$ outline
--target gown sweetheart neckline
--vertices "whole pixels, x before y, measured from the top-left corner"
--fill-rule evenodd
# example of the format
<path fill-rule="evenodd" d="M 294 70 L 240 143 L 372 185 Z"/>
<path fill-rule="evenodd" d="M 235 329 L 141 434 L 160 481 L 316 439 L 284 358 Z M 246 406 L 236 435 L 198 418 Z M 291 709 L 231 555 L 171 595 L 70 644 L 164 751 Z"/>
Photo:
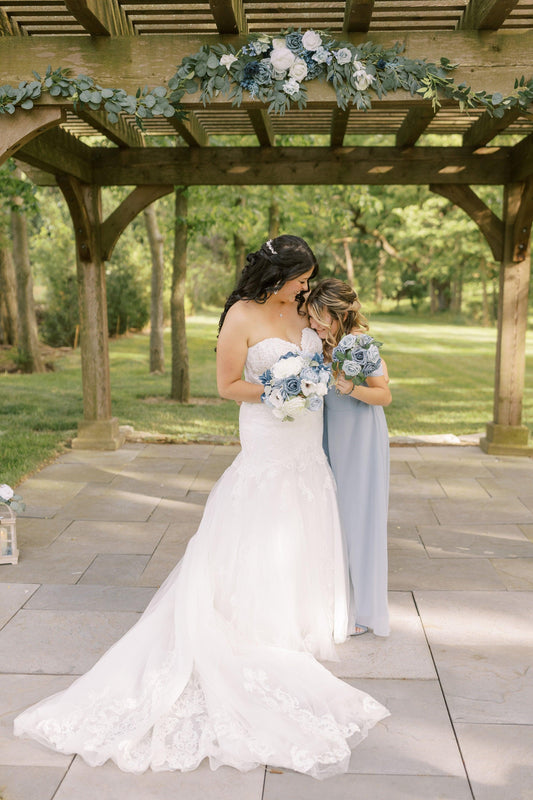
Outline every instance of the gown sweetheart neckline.
<path fill-rule="evenodd" d="M 263 339 L 248 347 L 248 351 L 267 341 L 280 341 L 291 345 L 301 350 L 302 348 L 303 337 L 306 330 L 315 330 L 309 326 L 305 326 L 302 330 L 299 344 L 297 344 L 291 340 L 286 339 L 282 337 L 273 336 L 267 337 Z"/>

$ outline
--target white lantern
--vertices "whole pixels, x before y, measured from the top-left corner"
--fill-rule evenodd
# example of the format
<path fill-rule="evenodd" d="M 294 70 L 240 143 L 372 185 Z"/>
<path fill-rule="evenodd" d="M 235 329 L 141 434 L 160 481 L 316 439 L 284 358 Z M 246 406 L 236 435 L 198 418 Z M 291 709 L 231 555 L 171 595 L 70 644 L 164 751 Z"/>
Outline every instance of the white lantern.
<path fill-rule="evenodd" d="M 16 526 L 16 515 L 12 509 L 8 504 L 0 502 L 0 564 L 17 564 L 19 552 L 17 547 Z"/>

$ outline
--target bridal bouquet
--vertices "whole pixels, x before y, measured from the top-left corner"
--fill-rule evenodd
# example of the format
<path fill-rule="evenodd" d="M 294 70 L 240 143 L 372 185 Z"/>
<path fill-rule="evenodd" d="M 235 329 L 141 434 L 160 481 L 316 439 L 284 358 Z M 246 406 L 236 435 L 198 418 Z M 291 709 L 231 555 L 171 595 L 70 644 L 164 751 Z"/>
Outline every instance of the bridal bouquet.
<path fill-rule="evenodd" d="M 293 421 L 297 417 L 309 411 L 318 411 L 322 409 L 324 395 L 327 393 L 331 378 L 331 370 L 324 362 L 323 357 L 320 353 L 310 354 L 302 354 L 290 352 L 282 356 L 272 367 L 261 375 L 260 379 L 265 388 L 262 397 L 262 401 L 271 408 L 273 415 L 283 421 Z"/>
<path fill-rule="evenodd" d="M 344 372 L 345 376 L 356 385 L 362 384 L 381 364 L 379 349 L 383 344 L 367 334 L 346 334 L 332 351 L 332 365 L 334 373 Z"/>

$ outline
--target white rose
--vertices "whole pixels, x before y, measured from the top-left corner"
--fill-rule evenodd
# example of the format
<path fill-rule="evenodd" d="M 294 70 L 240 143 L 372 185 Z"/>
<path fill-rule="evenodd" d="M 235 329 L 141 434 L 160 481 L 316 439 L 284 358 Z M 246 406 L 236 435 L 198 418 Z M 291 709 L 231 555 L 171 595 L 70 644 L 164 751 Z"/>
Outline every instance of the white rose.
<path fill-rule="evenodd" d="M 314 393 L 318 396 L 324 396 L 327 394 L 328 390 L 328 385 L 325 383 L 320 382 L 322 383 L 316 384 L 316 385 Z"/>
<path fill-rule="evenodd" d="M 273 38 L 272 41 L 272 47 L 274 50 L 287 47 L 286 46 L 286 42 L 285 38 Z"/>
<path fill-rule="evenodd" d="M 294 63 L 289 70 L 289 75 L 297 81 L 302 81 L 307 76 L 308 72 L 308 68 L 306 62 L 300 58 L 296 58 Z"/>
<path fill-rule="evenodd" d="M 304 411 L 306 410 L 306 402 L 304 398 L 298 396 L 286 401 L 283 407 L 284 416 L 296 417 Z"/>
<path fill-rule="evenodd" d="M 294 375 L 298 375 L 304 364 L 303 359 L 299 356 L 294 356 L 282 359 L 272 366 L 272 374 L 277 379 L 283 379 Z"/>
<path fill-rule="evenodd" d="M 312 30 L 309 30 L 303 35 L 302 40 L 303 46 L 309 51 L 316 51 L 322 44 L 322 40 L 320 35 L 316 32 Z"/>
<path fill-rule="evenodd" d="M 271 63 L 276 71 L 282 71 L 290 69 L 296 59 L 296 55 L 285 46 L 273 50 L 270 56 Z"/>
<path fill-rule="evenodd" d="M 228 53 L 221 56 L 220 60 L 220 64 L 225 67 L 229 70 L 232 64 L 233 63 L 238 60 L 233 54 Z"/>
<path fill-rule="evenodd" d="M 283 84 L 283 90 L 287 95 L 293 96 L 300 91 L 300 84 L 293 78 L 291 78 Z"/>
<path fill-rule="evenodd" d="M 357 90 L 362 91 L 366 90 L 370 86 L 374 80 L 374 76 L 369 74 L 364 71 L 356 71 L 354 74 L 354 79 Z"/>
<path fill-rule="evenodd" d="M 341 65 L 345 64 L 350 62 L 352 58 L 352 52 L 347 48 L 342 48 L 334 52 L 335 58 L 337 62 Z"/>
<path fill-rule="evenodd" d="M 13 497 L 14 493 L 11 487 L 5 483 L 0 486 L 0 500 L 4 501 L 8 501 Z"/>

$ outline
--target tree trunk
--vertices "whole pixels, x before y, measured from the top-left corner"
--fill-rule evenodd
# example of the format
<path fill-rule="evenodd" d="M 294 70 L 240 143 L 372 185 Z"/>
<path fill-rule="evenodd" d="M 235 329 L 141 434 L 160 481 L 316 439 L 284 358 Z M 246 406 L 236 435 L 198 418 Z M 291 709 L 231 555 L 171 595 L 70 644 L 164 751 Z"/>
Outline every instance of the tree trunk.
<path fill-rule="evenodd" d="M 175 192 L 175 230 L 171 300 L 171 330 L 172 352 L 171 398 L 186 404 L 189 400 L 190 394 L 189 368 L 185 318 L 185 292 L 187 261 L 187 199 L 186 188 L 178 187 Z"/>
<path fill-rule="evenodd" d="M 243 269 L 245 265 L 246 255 L 246 248 L 245 241 L 238 228 L 236 228 L 233 235 L 234 252 L 235 260 L 235 285 L 239 280 Z M 239 208 L 245 205 L 245 198 L 241 196 L 235 202 L 237 217 L 239 214 Z"/>
<path fill-rule="evenodd" d="M 485 328 L 490 326 L 490 319 L 489 302 L 487 286 L 487 263 L 485 259 L 482 259 L 480 263 L 480 276 L 482 287 L 482 324 Z"/>
<path fill-rule="evenodd" d="M 431 313 L 436 313 L 438 310 L 438 297 L 437 293 L 435 279 L 431 278 L 429 283 L 430 297 L 430 309 Z"/>
<path fill-rule="evenodd" d="M 151 277 L 151 316 L 150 339 L 150 372 L 164 372 L 164 343 L 163 339 L 164 325 L 163 291 L 164 285 L 164 268 L 163 237 L 159 229 L 154 205 L 150 205 L 144 211 L 144 218 L 150 246 L 152 264 Z"/>
<path fill-rule="evenodd" d="M 354 284 L 354 272 L 352 255 L 350 249 L 349 243 L 351 239 L 345 238 L 342 240 L 343 244 L 345 260 L 345 265 L 348 282 L 353 289 Z"/>
<path fill-rule="evenodd" d="M 453 280 L 450 306 L 450 310 L 456 314 L 460 314 L 462 309 L 463 272 L 461 268 L 455 275 Z"/>
<path fill-rule="evenodd" d="M 11 251 L 7 246 L 0 246 L 0 285 L 2 288 L 0 295 L 0 341 L 4 344 L 13 345 L 17 345 L 17 334 L 18 320 L 16 291 L 16 276 Z"/>
<path fill-rule="evenodd" d="M 14 207 L 11 213 L 11 221 L 13 256 L 16 274 L 18 317 L 18 330 L 17 334 L 19 355 L 19 364 L 22 370 L 29 373 L 44 371 L 44 366 L 40 355 L 37 325 L 33 293 L 33 285 L 29 252 L 26 216 L 22 208 L 22 198 L 14 198 Z"/>
<path fill-rule="evenodd" d="M 275 238 L 279 236 L 280 222 L 280 210 L 279 205 L 274 195 L 274 187 L 271 187 L 270 194 L 269 217 L 269 238 Z"/>
<path fill-rule="evenodd" d="M 375 283 L 375 302 L 378 307 L 382 306 L 383 298 L 383 289 L 382 289 L 385 271 L 385 264 L 387 256 L 384 249 L 380 249 L 378 256 L 378 260 L 376 268 Z"/>

